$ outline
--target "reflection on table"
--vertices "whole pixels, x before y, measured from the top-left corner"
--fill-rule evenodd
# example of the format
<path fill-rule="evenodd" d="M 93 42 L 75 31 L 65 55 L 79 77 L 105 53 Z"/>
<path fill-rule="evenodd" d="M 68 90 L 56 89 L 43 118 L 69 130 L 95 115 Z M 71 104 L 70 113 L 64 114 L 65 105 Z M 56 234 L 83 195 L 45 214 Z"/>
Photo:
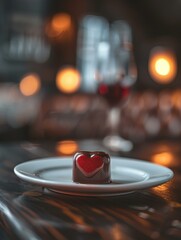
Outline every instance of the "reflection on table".
<path fill-rule="evenodd" d="M 128 195 L 113 197 L 100 197 L 98 198 L 69 196 L 61 194 L 56 194 L 40 187 L 23 181 L 17 178 L 13 172 L 14 166 L 22 162 L 34 159 L 55 156 L 72 156 L 73 152 L 79 149 L 102 150 L 106 151 L 100 141 L 88 140 L 83 141 L 72 141 L 35 143 L 25 142 L 11 144 L 9 143 L 0 145 L 0 185 L 1 191 L 0 204 L 1 218 L 0 233 L 3 239 L 98 239 L 163 239 L 180 239 L 181 235 L 180 194 L 180 186 L 181 182 L 180 173 L 180 142 L 164 142 L 146 143 L 136 147 L 132 152 L 124 154 L 124 157 L 129 157 L 136 158 L 155 163 L 164 165 L 171 168 L 175 174 L 174 178 L 170 181 L 160 186 L 135 192 Z M 70 149 L 70 151 L 65 151 L 65 149 Z"/>

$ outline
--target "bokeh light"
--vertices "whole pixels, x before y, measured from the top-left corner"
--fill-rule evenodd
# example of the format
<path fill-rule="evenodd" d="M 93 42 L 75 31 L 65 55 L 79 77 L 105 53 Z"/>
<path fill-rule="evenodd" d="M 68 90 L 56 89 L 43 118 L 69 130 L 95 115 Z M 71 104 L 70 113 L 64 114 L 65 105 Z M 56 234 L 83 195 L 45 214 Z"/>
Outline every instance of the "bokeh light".
<path fill-rule="evenodd" d="M 22 94 L 26 96 L 30 96 L 35 94 L 40 90 L 41 86 L 41 82 L 39 76 L 36 74 L 32 73 L 30 74 L 29 74 L 23 77 L 20 82 L 19 87 L 20 90 Z"/>
<path fill-rule="evenodd" d="M 175 90 L 172 94 L 172 103 L 175 108 L 179 110 L 181 110 L 181 89 L 177 89 L 179 90 Z"/>
<path fill-rule="evenodd" d="M 168 75 L 170 71 L 170 64 L 168 60 L 164 58 L 158 58 L 160 59 L 156 60 L 155 65 L 155 69 L 157 73 L 163 76 Z"/>
<path fill-rule="evenodd" d="M 172 165 L 173 160 L 174 162 L 174 157 L 172 153 L 167 151 L 165 151 L 163 152 L 154 154 L 151 159 L 151 161 L 157 164 L 164 165 L 164 166 L 168 166 Z"/>
<path fill-rule="evenodd" d="M 57 74 L 56 81 L 56 85 L 59 90 L 65 93 L 72 93 L 78 90 L 80 86 L 81 80 L 80 74 L 79 71 L 72 67 L 68 67 L 61 69 Z"/>
<path fill-rule="evenodd" d="M 62 141 L 57 143 L 56 148 L 57 153 L 61 155 L 71 155 L 75 153 L 77 150 L 78 152 L 78 146 L 76 142 L 72 140 L 65 140 L 67 141 Z"/>
<path fill-rule="evenodd" d="M 70 30 L 72 22 L 71 21 L 71 16 L 69 14 L 65 13 L 59 13 L 55 15 L 54 15 L 51 20 L 47 23 L 46 30 L 47 35 L 50 37 L 57 37 L 61 35 L 63 33 Z"/>
<path fill-rule="evenodd" d="M 175 56 L 173 52 L 169 51 L 166 49 L 154 48 L 151 52 L 149 60 L 149 72 L 151 76 L 153 79 L 154 80 L 159 83 L 164 84 L 171 83 L 169 82 L 173 81 L 177 73 L 177 64 Z"/>

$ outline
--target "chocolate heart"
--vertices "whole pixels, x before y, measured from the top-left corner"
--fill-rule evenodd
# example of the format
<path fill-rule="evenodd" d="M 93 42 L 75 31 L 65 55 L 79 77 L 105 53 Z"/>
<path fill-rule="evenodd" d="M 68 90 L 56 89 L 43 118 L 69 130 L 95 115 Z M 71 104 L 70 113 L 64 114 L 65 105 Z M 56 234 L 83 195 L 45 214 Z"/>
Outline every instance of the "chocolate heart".
<path fill-rule="evenodd" d="M 101 169 L 103 168 L 104 164 L 103 160 L 101 156 L 97 155 L 94 154 L 89 156 L 88 155 L 80 154 L 82 155 L 78 155 L 76 159 L 76 164 L 79 169 L 86 177 L 90 177 L 94 175 L 96 173 Z"/>

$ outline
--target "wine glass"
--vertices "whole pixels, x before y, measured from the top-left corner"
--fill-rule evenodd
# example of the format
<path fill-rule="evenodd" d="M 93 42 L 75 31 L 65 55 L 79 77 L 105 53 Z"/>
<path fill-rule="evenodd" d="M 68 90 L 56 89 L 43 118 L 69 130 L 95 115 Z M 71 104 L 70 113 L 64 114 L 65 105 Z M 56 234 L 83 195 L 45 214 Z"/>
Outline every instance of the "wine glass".
<path fill-rule="evenodd" d="M 109 106 L 108 122 L 107 123 L 110 128 L 109 135 L 104 138 L 103 142 L 107 148 L 113 151 L 129 151 L 132 149 L 133 145 L 131 141 L 122 138 L 118 133 L 118 129 L 120 121 L 121 111 L 121 106 L 125 103 L 128 98 L 131 89 L 137 77 L 136 73 L 136 69 L 133 55 L 132 40 L 132 36 L 131 29 L 127 22 L 122 20 L 119 20 L 112 23 L 110 27 L 109 38 L 105 41 L 99 43 L 97 53 L 97 78 L 98 82 L 97 93 L 106 99 Z"/>

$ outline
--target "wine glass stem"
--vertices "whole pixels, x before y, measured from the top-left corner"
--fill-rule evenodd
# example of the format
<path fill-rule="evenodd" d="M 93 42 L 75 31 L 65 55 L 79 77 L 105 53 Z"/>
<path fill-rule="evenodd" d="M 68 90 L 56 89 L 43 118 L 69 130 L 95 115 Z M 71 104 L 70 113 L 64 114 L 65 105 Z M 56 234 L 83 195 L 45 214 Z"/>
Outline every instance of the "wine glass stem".
<path fill-rule="evenodd" d="M 120 118 L 120 110 L 118 106 L 114 107 L 113 107 L 109 110 L 108 123 L 111 129 L 110 128 L 111 132 L 111 135 L 118 135 L 118 129 Z"/>

